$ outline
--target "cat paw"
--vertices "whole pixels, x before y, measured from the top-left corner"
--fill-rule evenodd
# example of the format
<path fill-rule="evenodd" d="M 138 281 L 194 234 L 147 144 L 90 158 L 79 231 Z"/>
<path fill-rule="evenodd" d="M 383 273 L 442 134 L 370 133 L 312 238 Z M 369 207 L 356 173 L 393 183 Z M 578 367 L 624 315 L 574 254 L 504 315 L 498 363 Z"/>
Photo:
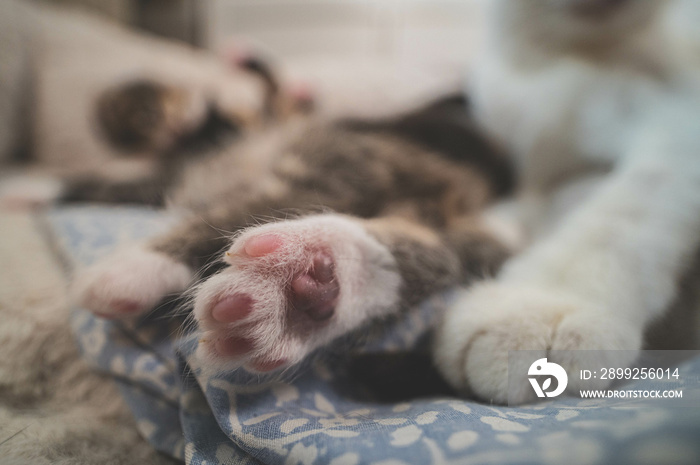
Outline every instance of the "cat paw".
<path fill-rule="evenodd" d="M 167 295 L 185 290 L 193 278 L 192 271 L 186 266 L 173 260 L 165 255 L 139 246 L 117 252 L 103 260 L 80 271 L 73 281 L 71 292 L 75 304 L 104 318 L 117 318 L 137 316 L 153 308 Z"/>
<path fill-rule="evenodd" d="M 528 380 L 528 368 L 535 359 L 545 358 L 562 366 L 569 375 L 568 389 L 573 392 L 581 386 L 576 375 L 582 366 L 590 366 L 592 350 L 619 351 L 594 354 L 602 366 L 624 367 L 633 363 L 637 352 L 641 347 L 642 331 L 626 321 L 621 320 L 573 296 L 553 290 L 516 286 L 487 282 L 465 291 L 451 306 L 437 330 L 434 357 L 439 370 L 454 388 L 466 394 L 472 394 L 483 400 L 499 403 L 520 404 L 536 400 L 536 395 Z M 509 386 L 509 364 L 508 351 L 531 350 L 533 358 L 511 367 L 518 372 L 510 374 L 516 377 Z M 598 381 L 596 387 L 601 388 L 603 383 Z"/>
<path fill-rule="evenodd" d="M 321 215 L 266 225 L 247 230 L 236 240 L 226 254 L 225 260 L 230 266 L 208 280 L 196 290 L 194 312 L 200 331 L 198 354 L 205 364 L 215 369 L 232 369 L 242 366 L 257 372 L 265 372 L 297 363 L 313 350 L 360 326 L 369 320 L 392 311 L 398 302 L 399 278 L 392 254 L 355 221 L 338 215 Z"/>

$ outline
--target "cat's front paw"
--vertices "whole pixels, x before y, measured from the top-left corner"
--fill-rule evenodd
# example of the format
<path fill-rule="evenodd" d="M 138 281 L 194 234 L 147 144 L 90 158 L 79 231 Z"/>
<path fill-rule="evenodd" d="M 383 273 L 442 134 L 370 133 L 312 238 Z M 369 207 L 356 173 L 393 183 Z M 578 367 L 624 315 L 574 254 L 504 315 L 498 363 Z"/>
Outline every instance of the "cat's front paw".
<path fill-rule="evenodd" d="M 569 390 L 580 388 L 575 375 L 582 366 L 590 363 L 590 350 L 619 351 L 602 353 L 604 366 L 624 367 L 634 362 L 635 352 L 641 348 L 642 330 L 637 327 L 580 299 L 559 291 L 486 282 L 464 291 L 451 306 L 437 331 L 434 355 L 439 370 L 452 386 L 462 392 L 492 402 L 517 404 L 536 400 L 536 395 L 527 378 L 530 363 L 537 359 L 549 357 L 549 362 L 559 363 L 569 374 Z M 532 360 L 513 367 L 517 372 L 510 375 L 516 377 L 509 387 L 509 363 L 508 352 L 520 350 L 538 351 L 532 353 Z"/>
<path fill-rule="evenodd" d="M 169 294 L 185 291 L 193 277 L 192 271 L 185 265 L 175 261 L 166 255 L 149 250 L 144 247 L 132 247 L 115 253 L 93 265 L 78 272 L 73 282 L 71 292 L 74 301 L 77 305 L 105 318 L 116 318 L 137 316 L 151 309 Z"/>
<path fill-rule="evenodd" d="M 399 278 L 394 260 L 390 252 L 353 220 L 337 215 L 320 215 L 253 228 L 243 233 L 225 255 L 229 267 L 205 282 L 196 292 L 194 314 L 201 332 L 198 354 L 205 364 L 215 369 L 231 369 L 244 365 L 253 371 L 265 372 L 297 363 L 314 349 L 358 327 L 370 319 L 392 311 L 398 301 Z"/>

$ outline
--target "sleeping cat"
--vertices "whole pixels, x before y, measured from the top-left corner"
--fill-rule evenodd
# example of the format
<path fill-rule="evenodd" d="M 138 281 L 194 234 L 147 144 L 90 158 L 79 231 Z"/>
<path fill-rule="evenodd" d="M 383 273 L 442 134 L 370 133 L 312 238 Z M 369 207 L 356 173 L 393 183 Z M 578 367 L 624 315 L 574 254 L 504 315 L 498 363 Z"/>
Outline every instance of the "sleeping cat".
<path fill-rule="evenodd" d="M 310 113 L 313 108 L 313 100 L 310 94 L 297 94 L 282 86 L 269 63 L 248 51 L 240 49 L 227 52 L 236 69 L 258 78 L 261 85 L 260 104 L 256 111 L 246 112 L 234 107 L 228 107 L 215 94 L 208 97 L 193 95 L 193 88 L 181 87 L 143 78 L 119 83 L 112 88 L 106 89 L 97 97 L 94 115 L 97 119 L 99 132 L 114 147 L 120 149 L 127 156 L 164 154 L 175 148 L 179 151 L 193 151 L 197 145 L 221 142 L 217 140 L 227 132 L 236 133 L 248 128 L 259 126 L 266 122 L 284 120 L 298 113 L 303 114 Z"/>
<path fill-rule="evenodd" d="M 0 180 L 0 202 L 21 204 L 46 203 L 62 197 L 68 200 L 101 200 L 118 197 L 123 201 L 158 201 L 153 183 L 168 166 L 168 159 L 161 156 L 175 145 L 212 139 L 212 133 L 225 135 L 260 125 L 271 119 L 284 119 L 296 112 L 296 100 L 288 88 L 278 83 L 268 66 L 258 60 L 239 63 L 231 63 L 204 51 L 132 31 L 85 12 L 14 0 L 4 0 L 0 5 L 0 165 L 5 176 L 14 168 L 21 176 Z M 143 192 L 139 186 L 152 186 Z"/>
<path fill-rule="evenodd" d="M 489 201 L 508 192 L 513 181 L 506 157 L 469 121 L 463 98 L 446 98 L 402 117 L 370 121 L 296 122 L 257 133 L 189 166 L 169 190 L 169 204 L 187 213 L 172 230 L 143 244 L 124 249 L 78 274 L 72 287 L 77 304 L 107 318 L 130 318 L 153 309 L 164 297 L 185 291 L 198 275 L 205 278 L 194 290 L 194 315 L 200 331 L 198 354 L 213 369 L 231 369 L 241 366 L 260 373 L 296 364 L 310 352 L 340 336 L 413 305 L 440 289 L 493 272 L 509 251 L 479 214 Z"/>
<path fill-rule="evenodd" d="M 476 64 L 472 88 L 476 118 L 515 156 L 521 185 L 518 206 L 532 245 L 509 261 L 497 277 L 464 290 L 449 310 L 438 332 L 434 355 L 439 369 L 455 389 L 499 404 L 508 401 L 508 350 L 536 350 L 573 373 L 584 355 L 582 351 L 561 359 L 552 350 L 627 349 L 624 359 L 601 360 L 604 366 L 622 367 L 633 362 L 631 354 L 648 345 L 646 337 L 653 324 L 662 322 L 699 331 L 698 301 L 686 302 L 681 292 L 681 280 L 691 269 L 700 240 L 700 77 L 694 55 L 674 34 L 677 30 L 668 20 L 666 8 L 676 8 L 675 2 L 639 0 L 498 0 L 489 3 L 488 31 L 481 60 Z M 509 401 L 522 403 L 535 397 L 523 371 L 522 383 Z M 682 303 L 692 321 L 679 324 L 663 318 L 667 312 Z M 682 330 L 658 348 L 692 348 L 689 342 L 679 343 Z M 569 389 L 579 389 L 575 376 L 569 376 Z"/>
<path fill-rule="evenodd" d="M 233 140 L 254 128 L 311 114 L 314 99 L 309 95 L 283 91 L 270 66 L 258 57 L 247 55 L 236 64 L 239 68 L 257 76 L 264 85 L 263 103 L 257 114 L 231 113 L 220 107 L 215 99 L 193 109 L 189 89 L 171 86 L 148 80 L 137 80 L 119 84 L 103 92 L 96 100 L 95 116 L 98 122 L 100 135 L 120 152 L 121 157 L 148 157 L 156 161 L 156 169 L 132 179 L 119 180 L 90 176 L 66 176 L 60 194 L 56 200 L 72 202 L 83 201 L 110 203 L 136 203 L 162 206 L 168 189 L 172 183 L 188 165 L 226 146 Z"/>

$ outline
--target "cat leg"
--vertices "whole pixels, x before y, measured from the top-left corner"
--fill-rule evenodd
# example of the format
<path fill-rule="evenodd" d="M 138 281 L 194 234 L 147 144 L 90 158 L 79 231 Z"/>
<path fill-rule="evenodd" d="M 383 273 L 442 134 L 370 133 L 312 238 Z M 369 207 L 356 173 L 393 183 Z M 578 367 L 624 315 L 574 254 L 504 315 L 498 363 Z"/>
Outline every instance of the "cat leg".
<path fill-rule="evenodd" d="M 336 214 L 326 214 L 269 224 L 246 230 L 237 238 L 226 254 L 226 262 L 231 265 L 196 288 L 194 311 L 201 333 L 199 355 L 207 366 L 224 370 L 243 365 L 255 371 L 267 371 L 299 362 L 311 351 L 374 320 L 420 302 L 433 293 L 462 281 L 465 274 L 460 258 L 448 240 L 434 230 L 403 218 L 391 217 L 365 220 Z M 465 243 L 463 250 L 471 253 L 482 248 L 475 239 L 471 248 Z"/>
<path fill-rule="evenodd" d="M 628 350 L 621 359 L 603 361 L 604 366 L 621 367 L 634 361 L 627 359 L 642 347 L 644 331 L 651 322 L 660 317 L 675 297 L 677 284 L 696 248 L 700 231 L 700 167 L 696 160 L 700 146 L 695 120 L 675 118 L 647 129 L 632 147 L 631 156 L 623 162 L 594 195 L 577 210 L 548 238 L 507 263 L 499 277 L 465 290 L 449 310 L 438 331 L 434 355 L 438 367 L 453 387 L 486 400 L 502 403 L 508 400 L 508 350 L 540 350 L 543 357 L 554 350 Z M 581 351 L 567 358 L 551 359 L 573 373 L 584 355 Z M 525 402 L 535 397 L 523 375 L 523 386 L 510 401 Z M 569 385 L 572 390 L 577 388 L 571 376 Z"/>
<path fill-rule="evenodd" d="M 186 290 L 198 273 L 206 266 L 211 267 L 213 261 L 220 257 L 220 253 L 231 241 L 227 232 L 234 232 L 248 225 L 253 216 L 237 211 L 224 210 L 216 212 L 202 212 L 201 216 L 188 218 L 177 224 L 165 233 L 146 242 L 123 247 L 93 265 L 77 271 L 72 284 L 73 301 L 79 306 L 104 317 L 115 318 L 137 316 L 151 309 L 169 294 L 178 294 Z"/>

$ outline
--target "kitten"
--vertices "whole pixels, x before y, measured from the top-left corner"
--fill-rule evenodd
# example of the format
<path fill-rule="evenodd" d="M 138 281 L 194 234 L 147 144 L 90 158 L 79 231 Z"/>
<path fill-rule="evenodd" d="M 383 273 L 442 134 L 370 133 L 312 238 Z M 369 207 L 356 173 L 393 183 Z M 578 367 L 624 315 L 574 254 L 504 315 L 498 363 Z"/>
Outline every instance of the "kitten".
<path fill-rule="evenodd" d="M 105 200 L 116 198 L 122 201 L 158 203 L 161 190 L 151 185 L 167 167 L 168 160 L 160 156 L 174 145 L 212 140 L 212 135 L 228 135 L 246 131 L 271 119 L 284 119 L 296 113 L 296 100 L 287 87 L 279 84 L 267 64 L 230 63 L 210 53 L 132 31 L 95 16 L 75 10 L 12 0 L 0 2 L 0 161 L 3 171 L 17 170 L 21 176 L 3 180 L 0 198 L 4 203 L 43 204 L 62 198 L 72 200 Z"/>
<path fill-rule="evenodd" d="M 72 202 L 85 201 L 108 203 L 137 203 L 163 207 L 167 190 L 172 183 L 189 164 L 224 147 L 248 131 L 277 122 L 310 115 L 313 109 L 313 99 L 309 96 L 294 97 L 291 93 L 282 93 L 278 82 L 269 65 L 256 57 L 237 64 L 259 77 L 264 84 L 265 90 L 264 103 L 259 113 L 251 115 L 233 114 L 218 106 L 216 101 L 202 102 L 193 101 L 187 89 L 170 86 L 147 80 L 130 81 L 107 90 L 96 99 L 96 117 L 102 137 L 118 149 L 123 157 L 149 157 L 156 162 L 157 170 L 134 179 L 114 180 L 91 176 L 75 176 L 65 177 L 59 200 Z"/>
<path fill-rule="evenodd" d="M 481 60 L 476 64 L 472 88 L 476 118 L 516 157 L 520 187 L 519 206 L 533 245 L 509 261 L 497 277 L 463 291 L 447 313 L 436 338 L 435 359 L 441 371 L 454 388 L 500 404 L 508 401 L 508 350 L 539 350 L 544 358 L 553 350 L 626 349 L 634 353 L 645 346 L 645 333 L 667 313 L 676 299 L 682 299 L 678 285 L 693 263 L 700 236 L 700 106 L 697 67 L 673 35 L 665 13 L 671 2 L 610 0 L 499 0 L 490 3 L 488 31 Z M 523 374 L 522 385 L 510 402 L 525 402 L 535 397 Z M 566 359 L 552 359 L 573 373 L 584 355 L 581 351 Z M 602 366 L 624 367 L 635 360 L 621 359 Z M 574 375 L 569 377 L 569 389 L 580 389 Z M 697 325 L 697 301 L 686 303 L 695 315 Z"/>
<path fill-rule="evenodd" d="M 97 98 L 95 115 L 101 133 L 113 146 L 129 156 L 142 155 L 156 155 L 176 151 L 192 151 L 200 149 L 199 145 L 225 142 L 218 140 L 230 133 L 236 135 L 243 130 L 272 121 L 281 121 L 298 114 L 309 114 L 313 108 L 313 101 L 310 95 L 296 97 L 289 89 L 283 89 L 271 66 L 259 57 L 239 50 L 232 59 L 237 68 L 259 78 L 262 85 L 261 104 L 257 111 L 247 113 L 221 105 L 216 95 L 210 96 L 208 102 L 188 89 L 146 79 L 140 79 L 119 84 L 102 92 Z"/>
<path fill-rule="evenodd" d="M 169 203 L 189 213 L 172 230 L 144 244 L 123 250 L 78 274 L 72 287 L 77 304 L 107 318 L 133 317 L 154 308 L 166 295 L 184 292 L 198 274 L 207 278 L 194 289 L 194 315 L 201 333 L 198 354 L 213 369 L 232 369 L 241 365 L 259 373 L 293 365 L 315 349 L 344 334 L 417 303 L 441 289 L 494 271 L 509 251 L 479 215 L 485 204 L 509 191 L 512 185 L 510 166 L 503 154 L 475 127 L 466 114 L 464 98 L 448 98 L 411 113 L 391 119 L 371 121 L 297 122 L 249 136 L 224 150 L 191 164 L 169 190 Z M 296 219 L 286 219 L 292 211 Z"/>

